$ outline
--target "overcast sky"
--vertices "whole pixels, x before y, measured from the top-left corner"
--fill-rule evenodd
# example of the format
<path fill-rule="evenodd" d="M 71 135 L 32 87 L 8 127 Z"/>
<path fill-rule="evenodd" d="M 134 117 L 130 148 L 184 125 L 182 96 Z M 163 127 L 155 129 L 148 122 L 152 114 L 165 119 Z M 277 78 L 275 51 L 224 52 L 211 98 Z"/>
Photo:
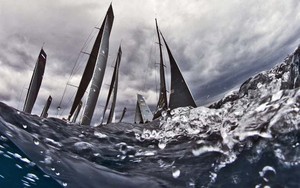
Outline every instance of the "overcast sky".
<path fill-rule="evenodd" d="M 142 93 L 153 110 L 157 100 L 156 87 L 159 76 L 155 67 L 158 62 L 158 48 L 154 19 L 158 17 L 158 24 L 196 100 L 197 105 L 206 104 L 240 84 L 253 74 L 271 67 L 280 62 L 300 44 L 300 2 L 296 0 L 254 0 L 250 1 L 234 0 L 191 0 L 187 1 L 177 0 L 112 0 L 115 18 L 110 39 L 109 55 L 105 78 L 95 116 L 93 122 L 99 121 L 109 84 L 111 78 L 112 66 L 115 60 L 120 42 L 123 52 L 120 70 L 119 92 L 117 99 L 117 118 L 125 105 L 128 109 L 127 116 L 128 121 L 133 117 L 137 93 Z M 0 7 L 0 101 L 5 103 L 15 108 L 22 109 L 33 70 L 39 52 L 42 45 L 47 55 L 47 62 L 43 82 L 33 112 L 39 116 L 48 96 L 52 96 L 53 100 L 49 115 L 56 116 L 56 110 L 73 67 L 78 62 L 76 74 L 70 79 L 70 84 L 78 85 L 87 59 L 86 55 L 79 54 L 90 34 L 94 38 L 97 31 L 94 27 L 99 27 L 111 2 L 104 0 L 29 0 L 25 1 L 15 0 L 0 0 Z M 62 116 L 67 116 L 76 88 L 68 86 L 67 91 L 62 103 Z M 93 39 L 83 51 L 89 52 Z M 165 61 L 169 60 L 166 55 Z"/>

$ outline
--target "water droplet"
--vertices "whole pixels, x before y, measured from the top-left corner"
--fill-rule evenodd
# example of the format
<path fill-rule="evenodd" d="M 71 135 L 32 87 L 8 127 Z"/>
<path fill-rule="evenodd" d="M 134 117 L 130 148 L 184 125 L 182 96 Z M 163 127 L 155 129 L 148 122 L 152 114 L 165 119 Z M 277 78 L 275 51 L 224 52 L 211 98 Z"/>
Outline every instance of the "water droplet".
<path fill-rule="evenodd" d="M 67 187 L 68 184 L 64 182 L 61 184 L 65 187 Z"/>
<path fill-rule="evenodd" d="M 35 145 L 39 145 L 39 141 L 36 139 L 33 140 Z"/>
<path fill-rule="evenodd" d="M 167 113 L 168 112 L 164 111 L 161 113 L 162 117 L 166 117 Z"/>
<path fill-rule="evenodd" d="M 53 171 L 55 171 L 55 168 L 53 167 L 50 169 Z"/>
<path fill-rule="evenodd" d="M 20 114 L 20 111 L 17 111 L 17 114 Z"/>
<path fill-rule="evenodd" d="M 61 174 L 58 172 L 54 173 L 58 176 Z"/>
<path fill-rule="evenodd" d="M 191 178 L 187 184 L 187 187 L 190 188 L 195 188 L 195 181 L 192 179 Z"/>
<path fill-rule="evenodd" d="M 262 170 L 262 171 L 259 172 L 259 175 L 267 182 L 269 182 L 270 179 L 274 178 L 275 174 L 276 176 L 276 171 L 273 167 L 269 166 L 265 166 Z"/>
<path fill-rule="evenodd" d="M 165 148 L 167 144 L 163 141 L 161 141 L 158 143 L 158 147 L 161 149 L 164 149 Z"/>
<path fill-rule="evenodd" d="M 175 113 L 174 109 L 173 111 L 172 109 L 170 112 L 170 116 L 171 114 L 173 116 Z"/>
<path fill-rule="evenodd" d="M 180 175 L 180 170 L 178 169 L 173 168 L 172 171 L 172 175 L 174 178 L 178 178 Z"/>
<path fill-rule="evenodd" d="M 27 125 L 23 124 L 23 128 L 26 129 L 27 127 Z"/>

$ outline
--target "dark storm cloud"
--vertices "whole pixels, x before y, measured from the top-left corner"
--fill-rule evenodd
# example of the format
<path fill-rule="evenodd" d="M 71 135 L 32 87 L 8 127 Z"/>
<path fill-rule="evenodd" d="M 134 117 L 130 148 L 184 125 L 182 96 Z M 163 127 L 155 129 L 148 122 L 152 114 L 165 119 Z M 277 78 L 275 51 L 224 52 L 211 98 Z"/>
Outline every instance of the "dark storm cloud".
<path fill-rule="evenodd" d="M 215 0 L 209 1 L 196 0 L 192 1 L 168 0 L 164 1 L 116 0 L 113 4 L 115 18 L 110 40 L 108 64 L 103 88 L 101 92 L 98 107 L 104 104 L 113 67 L 119 44 L 122 43 L 123 54 L 120 70 L 120 76 L 117 106 L 117 113 L 121 112 L 124 106 L 128 107 L 128 113 L 133 114 L 136 102 L 136 93 L 142 93 L 153 109 L 156 104 L 158 77 L 156 62 L 158 63 L 158 49 L 154 18 L 157 17 L 159 26 L 198 104 L 205 104 L 209 102 L 242 82 L 255 73 L 270 67 L 279 62 L 299 44 L 300 23 L 299 2 L 295 0 L 243 1 L 238 0 L 224 1 Z M 24 99 L 38 53 L 43 44 L 48 57 L 44 78 L 34 112 L 39 114 L 47 98 L 51 94 L 53 98 L 50 114 L 55 114 L 73 66 L 78 62 L 77 70 L 70 82 L 73 86 L 78 84 L 87 59 L 86 55 L 81 54 L 77 62 L 80 51 L 89 52 L 93 43 L 93 37 L 86 48 L 82 49 L 89 34 L 94 37 L 98 30 L 93 28 L 101 24 L 110 1 L 91 0 L 87 1 L 72 0 L 59 0 L 54 2 L 42 0 L 21 1 L 1 1 L 0 12 L 0 42 L 1 88 L 0 100 L 16 107 Z M 76 88 L 68 86 L 64 99 L 61 104 L 65 111 L 64 116 L 68 113 Z M 168 68 L 168 57 L 165 55 L 164 59 Z M 95 115 L 100 118 L 101 108 Z M 23 97 L 19 96 L 23 90 Z M 166 75 L 169 79 L 169 70 Z"/>

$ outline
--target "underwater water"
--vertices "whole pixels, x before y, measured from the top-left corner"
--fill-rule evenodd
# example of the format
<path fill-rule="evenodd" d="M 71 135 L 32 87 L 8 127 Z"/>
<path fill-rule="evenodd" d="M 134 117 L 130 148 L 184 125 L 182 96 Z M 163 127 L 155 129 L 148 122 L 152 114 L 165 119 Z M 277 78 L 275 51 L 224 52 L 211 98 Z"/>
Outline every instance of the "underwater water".
<path fill-rule="evenodd" d="M 268 71 L 263 72 L 247 80 L 238 91 L 232 92 L 221 100 L 207 107 L 190 108 L 188 107 L 175 109 L 168 113 L 164 113 L 160 119 L 147 124 L 118 123 L 95 127 L 90 127 L 73 124 L 54 118 L 43 119 L 19 111 L 0 102 L 0 187 L 148 187 L 268 187 L 300 187 L 300 131 L 299 127 L 300 117 L 300 87 L 299 66 L 300 52 L 298 48 L 293 54 L 287 57 L 283 63 Z"/>

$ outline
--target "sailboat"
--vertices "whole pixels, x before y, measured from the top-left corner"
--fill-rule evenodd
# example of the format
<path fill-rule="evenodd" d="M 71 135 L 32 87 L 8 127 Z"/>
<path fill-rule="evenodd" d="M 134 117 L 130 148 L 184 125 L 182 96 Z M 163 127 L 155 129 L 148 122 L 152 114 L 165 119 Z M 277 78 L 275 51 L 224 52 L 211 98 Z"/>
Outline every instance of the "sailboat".
<path fill-rule="evenodd" d="M 24 112 L 31 113 L 34 105 L 37 98 L 42 81 L 45 69 L 47 56 L 45 52 L 42 47 L 42 49 L 40 51 L 35 67 L 33 73 L 30 83 L 28 91 L 26 97 L 23 109 Z"/>
<path fill-rule="evenodd" d="M 118 82 L 119 76 L 118 76 L 121 59 L 122 53 L 121 47 L 120 45 L 118 52 L 118 54 L 116 60 L 114 69 L 110 86 L 109 90 L 108 95 L 105 106 L 103 111 L 102 122 L 103 123 L 108 105 L 110 101 L 111 95 L 113 95 L 109 114 L 107 120 L 107 124 L 112 123 L 114 116 L 115 112 L 114 114 L 115 108 L 117 95 L 118 87 Z"/>
<path fill-rule="evenodd" d="M 171 89 L 169 101 L 169 109 L 171 110 L 180 107 L 187 107 L 185 106 L 197 107 L 194 99 L 187 84 L 184 79 L 180 69 L 174 58 L 166 41 L 164 37 L 160 31 L 161 35 L 165 44 L 169 58 L 170 65 L 171 69 Z"/>
<path fill-rule="evenodd" d="M 78 88 L 76 95 L 69 114 L 68 118 L 69 122 L 79 104 L 91 80 L 92 80 L 85 108 L 83 113 L 83 117 L 80 124 L 86 125 L 90 125 L 94 112 L 103 80 L 107 62 L 109 47 L 109 39 L 113 23 L 114 17 L 112 6 L 111 4 L 107 11 L 106 15 L 102 24 L 100 28 L 91 52 L 86 66 Z"/>
<path fill-rule="evenodd" d="M 187 107 L 185 106 L 197 107 L 194 99 L 187 84 L 184 79 L 179 67 L 175 60 L 167 43 L 164 37 L 158 28 L 157 19 L 155 19 L 157 36 L 158 36 L 158 40 L 160 56 L 160 61 L 159 65 L 160 69 L 160 82 L 159 99 L 153 116 L 153 120 L 159 118 L 163 111 L 171 110 L 180 107 Z M 170 67 L 171 71 L 171 90 L 169 98 L 169 102 L 168 102 L 166 85 L 165 72 L 165 66 L 163 60 L 163 56 L 161 40 L 160 35 L 164 42 L 169 58 Z M 143 111 L 136 108 L 136 117 L 141 117 L 146 116 L 147 111 Z M 147 104 L 147 108 L 149 108 L 148 106 Z M 138 103 L 139 105 L 139 98 Z M 135 119 L 138 120 L 140 119 Z"/>
<path fill-rule="evenodd" d="M 142 94 L 137 94 L 137 98 L 136 111 L 135 116 L 134 123 L 145 123 L 149 122 L 153 119 L 153 115 Z"/>

